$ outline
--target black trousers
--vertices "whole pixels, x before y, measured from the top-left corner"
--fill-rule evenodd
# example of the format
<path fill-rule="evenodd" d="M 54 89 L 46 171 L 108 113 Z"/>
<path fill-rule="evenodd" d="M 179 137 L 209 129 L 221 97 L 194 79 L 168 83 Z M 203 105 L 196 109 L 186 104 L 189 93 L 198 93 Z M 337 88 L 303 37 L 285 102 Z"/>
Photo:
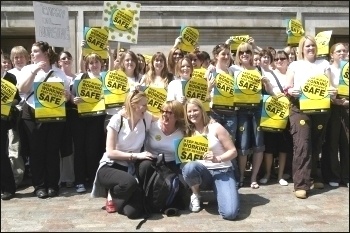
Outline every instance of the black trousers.
<path fill-rule="evenodd" d="M 100 168 L 97 174 L 97 178 L 103 187 L 104 186 L 107 190 L 110 190 L 111 195 L 115 201 L 117 206 L 118 213 L 125 215 L 131 219 L 135 219 L 143 216 L 144 211 L 143 204 L 143 195 L 142 191 L 137 182 L 134 176 L 133 176 L 127 172 L 127 167 L 125 167 L 115 163 L 113 166 L 106 165 Z"/>
<path fill-rule="evenodd" d="M 339 105 L 331 105 L 331 113 L 329 122 L 327 128 L 325 143 L 324 142 L 322 150 L 321 167 L 322 175 L 325 182 L 335 182 L 339 183 L 343 182 L 345 184 L 349 183 L 349 117 L 349 109 Z M 339 160 L 338 157 L 338 152 L 339 154 Z"/>
<path fill-rule="evenodd" d="M 58 191 L 59 187 L 58 184 L 60 176 L 60 162 L 59 147 L 62 134 L 65 126 L 65 122 L 56 122 L 38 123 L 31 119 L 23 119 L 24 124 L 23 124 L 29 144 L 30 156 L 30 165 L 32 176 L 32 181 L 35 191 L 39 189 L 43 189 L 52 188 Z"/>
<path fill-rule="evenodd" d="M 16 190 L 16 187 L 13 173 L 12 171 L 10 159 L 8 155 L 8 129 L 7 122 L 1 120 L 1 143 L 0 147 L 1 153 L 1 192 L 8 192 L 14 194 Z"/>
<path fill-rule="evenodd" d="M 92 117 L 79 117 L 77 111 L 71 112 L 72 116 L 72 124 L 71 126 L 73 139 L 74 149 L 74 162 L 75 184 L 85 184 L 87 178 L 88 180 L 88 185 L 91 185 L 93 182 L 96 174 L 100 159 L 101 159 L 106 145 L 104 129 L 104 123 L 105 115 L 94 116 Z"/>

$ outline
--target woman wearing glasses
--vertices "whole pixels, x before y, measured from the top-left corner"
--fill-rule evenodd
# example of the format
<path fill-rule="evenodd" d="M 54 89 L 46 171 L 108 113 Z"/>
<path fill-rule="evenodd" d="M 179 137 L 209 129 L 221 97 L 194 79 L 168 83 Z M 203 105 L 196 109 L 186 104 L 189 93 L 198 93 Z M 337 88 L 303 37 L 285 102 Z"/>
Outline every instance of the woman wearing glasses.
<path fill-rule="evenodd" d="M 119 214 L 126 215 L 128 218 L 133 219 L 141 217 L 143 213 L 143 200 L 142 191 L 135 177 L 135 168 L 134 163 L 138 160 L 152 160 L 153 156 L 149 151 L 140 152 L 145 140 L 146 133 L 149 129 L 153 119 L 152 115 L 147 112 L 147 98 L 145 93 L 136 90 L 128 94 L 125 103 L 125 111 L 120 111 L 112 117 L 107 127 L 107 132 L 106 151 L 100 161 L 98 171 L 97 171 L 91 195 L 93 197 L 103 197 L 107 198 L 106 206 L 108 212 L 113 212 L 118 211 Z M 107 197 L 107 190 L 111 196 Z"/>
<path fill-rule="evenodd" d="M 263 159 L 263 153 L 265 149 L 263 131 L 260 130 L 261 104 L 256 105 L 258 106 L 246 107 L 240 107 L 237 111 L 237 127 L 236 144 L 237 146 L 240 177 L 239 185 L 241 188 L 244 184 L 244 174 L 247 161 L 247 156 L 252 153 L 253 153 L 252 161 L 251 188 L 255 189 L 259 188 L 257 181 L 257 175 Z M 253 46 L 249 43 L 244 42 L 238 46 L 235 61 L 235 65 L 233 65 L 239 71 L 235 71 L 235 78 L 241 71 L 248 70 L 258 70 L 258 68 L 253 65 Z M 270 82 L 266 77 L 262 76 L 261 80 L 267 92 L 271 93 Z"/>
<path fill-rule="evenodd" d="M 175 157 L 175 149 L 173 143 L 174 140 L 183 138 L 185 130 L 184 107 L 179 101 L 173 100 L 171 101 L 166 101 L 161 108 L 161 117 L 156 121 L 152 122 L 146 138 L 145 149 L 155 157 L 160 154 L 164 154 L 164 156 L 167 166 L 174 172 L 179 175 L 183 185 L 180 189 L 179 195 L 175 201 L 175 207 L 180 208 L 185 208 L 184 203 L 188 203 L 189 197 L 186 193 L 183 193 L 185 185 L 182 177 L 182 173 L 180 168 L 180 164 L 176 164 Z M 138 169 L 140 184 L 142 185 L 149 180 L 154 170 L 152 166 L 152 161 L 148 160 L 144 160 L 139 164 Z"/>
<path fill-rule="evenodd" d="M 332 100 L 331 105 L 331 113 L 326 132 L 325 144 L 323 144 L 321 166 L 322 175 L 325 182 L 328 182 L 329 185 L 333 187 L 338 187 L 341 182 L 349 188 L 349 99 L 336 97 L 338 98 Z M 344 43 L 336 43 L 330 48 L 331 64 L 330 68 L 332 81 L 335 85 L 335 87 L 339 87 L 339 79 L 341 72 L 341 62 L 346 61 L 348 50 Z"/>
<path fill-rule="evenodd" d="M 278 174 L 277 179 L 279 184 L 283 186 L 287 186 L 288 182 L 283 179 L 283 175 L 286 162 L 287 155 L 291 154 L 292 148 L 292 140 L 291 136 L 289 132 L 289 125 L 281 132 L 264 132 L 264 142 L 265 146 L 264 161 L 265 173 L 264 177 L 260 179 L 260 183 L 265 184 L 270 180 L 272 165 L 273 167 L 273 155 L 278 154 Z M 269 69 L 269 65 L 271 62 L 272 55 L 267 50 L 263 50 L 260 52 L 261 56 L 261 62 L 260 64 L 263 75 L 268 78 L 273 88 L 273 91 L 275 95 L 283 94 L 283 91 L 286 86 L 286 74 L 289 62 L 288 61 L 288 55 L 283 51 L 278 51 L 275 56 L 274 60 L 276 69 L 272 71 Z M 282 89 L 280 89 L 276 79 L 278 79 Z"/>
<path fill-rule="evenodd" d="M 178 48 L 177 47 L 173 47 L 170 51 L 168 55 L 168 59 L 167 61 L 169 73 L 173 74 L 173 79 L 178 79 L 177 75 L 176 74 L 176 65 L 180 59 L 182 59 L 184 57 L 184 53 Z"/>

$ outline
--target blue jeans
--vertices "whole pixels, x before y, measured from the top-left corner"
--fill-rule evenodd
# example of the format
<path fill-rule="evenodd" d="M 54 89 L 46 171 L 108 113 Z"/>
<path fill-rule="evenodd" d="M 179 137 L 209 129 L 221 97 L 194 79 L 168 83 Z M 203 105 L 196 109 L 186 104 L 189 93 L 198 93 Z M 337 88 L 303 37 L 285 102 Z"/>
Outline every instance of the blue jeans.
<path fill-rule="evenodd" d="M 243 155 L 245 156 L 252 153 L 259 152 L 265 152 L 264 137 L 264 132 L 260 129 L 261 107 L 256 108 L 240 108 L 237 112 L 238 125 L 237 138 L 236 137 L 237 143 L 237 149 L 238 155 Z"/>
<path fill-rule="evenodd" d="M 185 181 L 190 187 L 196 185 L 200 184 L 200 189 L 208 190 L 209 189 L 213 189 L 217 199 L 218 205 L 218 211 L 221 216 L 225 219 L 230 220 L 234 220 L 238 216 L 240 207 L 240 201 L 233 170 L 232 167 L 223 169 L 217 169 L 211 170 L 207 169 L 204 165 L 196 161 L 186 163 L 182 170 L 183 176 Z"/>
<path fill-rule="evenodd" d="M 221 124 L 229 133 L 233 142 L 234 144 L 235 142 L 237 127 L 237 114 L 235 110 L 232 110 L 232 113 L 221 113 L 217 111 L 213 110 L 210 113 L 211 118 L 212 118 L 217 122 Z M 234 172 L 236 180 L 240 180 L 240 176 L 236 158 L 235 158 L 231 161 L 232 163 Z"/>

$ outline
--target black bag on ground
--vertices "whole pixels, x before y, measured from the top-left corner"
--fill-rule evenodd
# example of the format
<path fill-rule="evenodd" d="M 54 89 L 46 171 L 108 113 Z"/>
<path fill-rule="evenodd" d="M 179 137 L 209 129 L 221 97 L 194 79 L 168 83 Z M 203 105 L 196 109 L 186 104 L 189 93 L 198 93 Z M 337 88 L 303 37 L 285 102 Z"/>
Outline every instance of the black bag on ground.
<path fill-rule="evenodd" d="M 175 197 L 179 190 L 180 183 L 179 176 L 169 168 L 166 164 L 163 153 L 158 156 L 157 162 L 153 165 L 152 165 L 155 170 L 151 177 L 148 181 L 144 183 L 144 187 L 145 200 L 146 208 L 152 213 L 164 213 L 166 209 L 171 208 Z"/>

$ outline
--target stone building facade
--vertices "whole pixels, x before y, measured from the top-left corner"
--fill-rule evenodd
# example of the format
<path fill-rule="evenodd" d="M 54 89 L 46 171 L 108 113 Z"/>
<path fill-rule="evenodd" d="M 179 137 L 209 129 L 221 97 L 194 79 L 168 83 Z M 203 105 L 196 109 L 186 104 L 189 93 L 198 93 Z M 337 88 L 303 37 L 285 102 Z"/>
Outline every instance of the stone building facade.
<path fill-rule="evenodd" d="M 200 33 L 199 41 L 200 49 L 211 53 L 212 48 L 218 43 L 223 42 L 231 36 L 238 35 L 251 35 L 260 47 L 271 46 L 278 49 L 285 47 L 287 39 L 286 30 L 286 20 L 293 18 L 301 20 L 307 35 L 315 35 L 322 31 L 329 30 L 333 31 L 330 45 L 339 42 L 349 42 L 349 1 L 328 1 L 324 2 L 318 1 L 135 1 L 141 4 L 140 20 L 137 44 L 120 43 L 122 47 L 130 48 L 137 53 L 153 54 L 155 52 L 160 51 L 167 54 L 179 33 L 181 25 L 196 27 Z M 1 46 L 4 52 L 9 52 L 12 47 L 18 45 L 23 45 L 30 51 L 31 46 L 35 41 L 35 25 L 32 1 L 1 1 Z M 80 53 L 80 45 L 83 35 L 84 26 L 95 27 L 101 26 L 103 6 L 103 1 L 40 1 L 44 3 L 68 6 L 69 14 L 69 23 L 71 43 L 69 50 L 76 59 Z M 112 48 L 117 48 L 117 42 L 109 42 Z"/>

